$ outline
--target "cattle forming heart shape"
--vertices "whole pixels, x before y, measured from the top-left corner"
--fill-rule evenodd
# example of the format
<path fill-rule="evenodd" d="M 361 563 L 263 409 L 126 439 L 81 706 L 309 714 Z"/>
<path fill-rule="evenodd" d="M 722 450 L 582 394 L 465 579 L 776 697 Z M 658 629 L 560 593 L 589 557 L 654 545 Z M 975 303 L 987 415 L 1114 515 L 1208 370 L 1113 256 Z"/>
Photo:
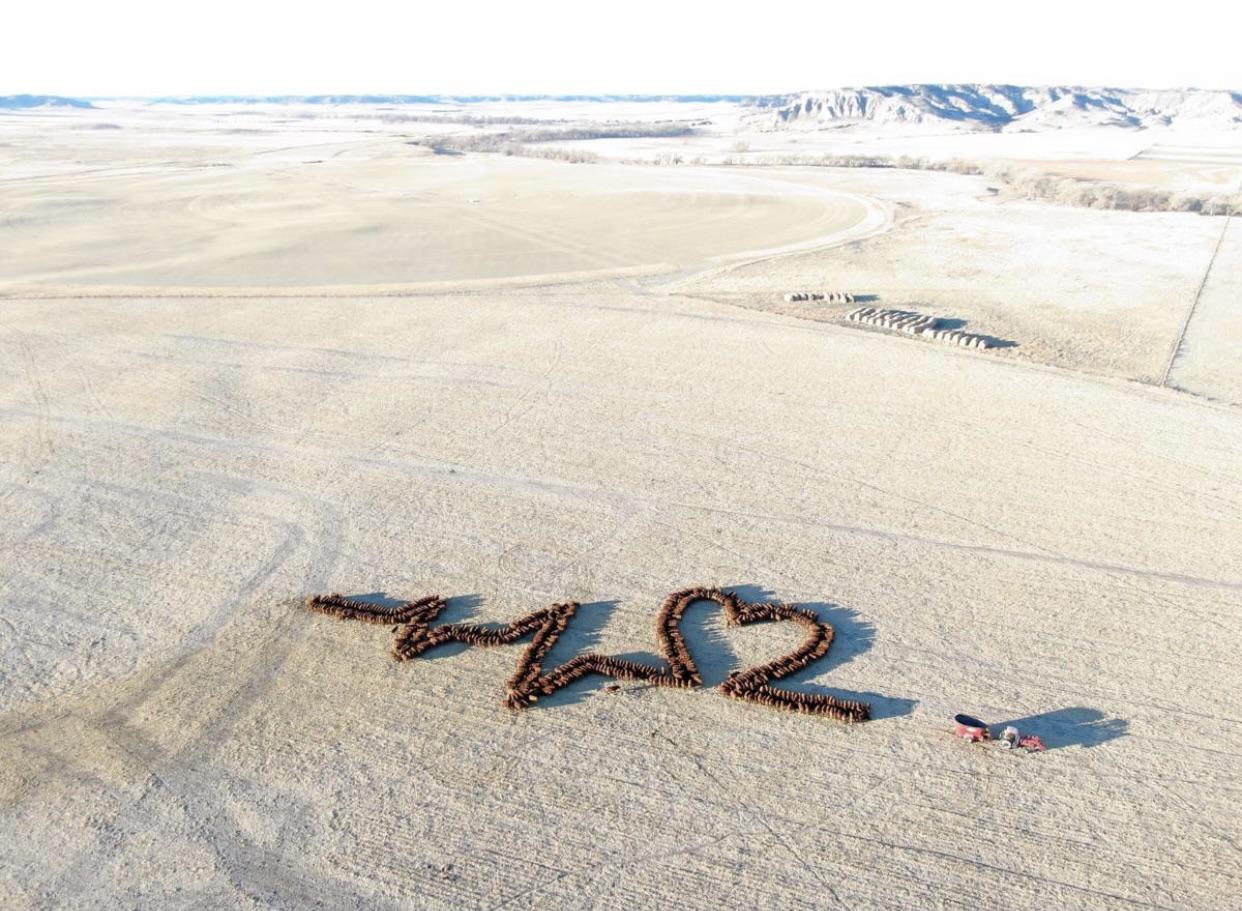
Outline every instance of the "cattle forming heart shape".
<path fill-rule="evenodd" d="M 506 707 L 520 709 L 591 673 L 622 679 L 645 681 L 658 686 L 690 688 L 702 685 L 702 677 L 680 629 L 686 608 L 700 599 L 720 604 L 728 625 L 737 626 L 760 622 L 795 622 L 808 632 L 800 647 L 772 661 L 730 674 L 719 688 L 726 696 L 775 708 L 827 716 L 850 724 L 869 719 L 869 705 L 828 695 L 801 693 L 772 687 L 769 682 L 787 677 L 827 654 L 835 631 L 812 611 L 784 604 L 752 603 L 719 588 L 697 587 L 674 592 L 664 600 L 657 618 L 657 640 L 669 667 L 665 668 L 592 653 L 578 655 L 545 673 L 543 662 L 580 607 L 577 602 L 554 604 L 499 627 L 474 624 L 432 625 L 448 604 L 441 596 L 428 596 L 393 608 L 350 599 L 338 594 L 310 596 L 305 603 L 310 610 L 339 618 L 395 627 L 391 653 L 396 660 L 410 660 L 437 646 L 452 642 L 484 647 L 510 644 L 534 634 L 507 685 Z"/>

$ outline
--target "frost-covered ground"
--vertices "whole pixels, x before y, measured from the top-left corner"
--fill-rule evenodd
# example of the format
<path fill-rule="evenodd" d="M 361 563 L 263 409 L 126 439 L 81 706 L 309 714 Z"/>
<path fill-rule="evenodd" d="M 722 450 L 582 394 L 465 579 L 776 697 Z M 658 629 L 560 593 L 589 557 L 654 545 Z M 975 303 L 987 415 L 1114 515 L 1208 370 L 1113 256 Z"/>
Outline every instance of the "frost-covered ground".
<path fill-rule="evenodd" d="M 1088 211 L 996 198 L 981 178 L 918 172 L 588 165 L 430 152 L 406 144 L 416 127 L 285 112 L 114 109 L 0 117 L 0 587 L 0 903 L 6 907 L 956 907 L 1005 900 L 1011 907 L 1220 909 L 1242 884 L 1238 814 L 1242 474 L 1234 283 L 1240 248 L 1222 218 Z M 735 702 L 712 691 L 728 672 L 787 652 L 799 638 L 779 625 L 726 630 L 715 610 L 692 608 L 684 631 L 705 672 L 704 688 L 671 691 L 590 678 L 516 715 L 500 705 L 522 645 L 390 661 L 388 628 L 336 622 L 299 607 L 307 593 L 455 597 L 444 620 L 508 621 L 558 600 L 583 603 L 549 665 L 585 650 L 658 662 L 654 624 L 664 594 L 697 583 L 808 605 L 838 631 L 830 656 L 786 683 L 871 702 L 874 720 L 854 727 Z M 838 288 L 929 311 L 1017 344 L 992 351 L 959 350 L 845 323 L 846 306 L 785 304 L 784 291 Z M 1047 753 L 1014 755 L 952 739 L 948 719 L 961 710 L 1044 737 Z"/>

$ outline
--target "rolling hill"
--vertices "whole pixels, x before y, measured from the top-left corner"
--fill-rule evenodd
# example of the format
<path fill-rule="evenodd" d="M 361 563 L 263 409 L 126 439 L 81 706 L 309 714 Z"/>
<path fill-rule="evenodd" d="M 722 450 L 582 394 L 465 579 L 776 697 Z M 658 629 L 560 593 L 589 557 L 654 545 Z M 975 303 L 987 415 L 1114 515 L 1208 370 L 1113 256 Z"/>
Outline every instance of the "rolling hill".
<path fill-rule="evenodd" d="M 16 110 L 47 107 L 65 107 L 90 109 L 94 107 L 89 101 L 61 96 L 43 95 L 19 94 L 18 95 L 0 96 L 0 110 Z"/>
<path fill-rule="evenodd" d="M 1042 130 L 1089 126 L 1111 126 L 1135 129 L 1190 126 L 1214 129 L 1242 129 L 1242 93 L 1219 90 L 1183 89 L 1155 90 L 1058 86 L 1030 87 L 993 84 L 925 84 L 832 89 L 759 99 L 750 118 L 752 125 L 776 129 L 817 129 L 861 125 L 925 125 L 941 128 L 986 131 Z"/>

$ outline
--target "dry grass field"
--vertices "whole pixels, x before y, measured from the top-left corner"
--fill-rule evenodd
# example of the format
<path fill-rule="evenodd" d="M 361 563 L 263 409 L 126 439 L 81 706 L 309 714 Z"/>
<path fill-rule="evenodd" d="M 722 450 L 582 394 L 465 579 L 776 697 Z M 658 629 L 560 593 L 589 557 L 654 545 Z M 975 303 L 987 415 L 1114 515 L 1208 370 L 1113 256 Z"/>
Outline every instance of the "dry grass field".
<path fill-rule="evenodd" d="M 360 117 L 123 108 L 0 116 L 0 906 L 7 908 L 899 908 L 1228 909 L 1241 891 L 1242 390 L 1238 314 L 1242 235 L 1222 217 L 1097 211 L 1009 199 L 978 177 L 896 170 L 575 164 L 482 154 L 438 155 L 408 143 L 417 126 Z M 334 591 L 388 605 L 434 593 L 450 598 L 444 622 L 507 622 L 566 599 L 582 604 L 546 666 L 589 652 L 658 664 L 655 616 L 666 593 L 702 583 L 808 608 L 837 631 L 830 653 L 780 685 L 870 703 L 872 720 L 854 726 L 727 699 L 714 689 L 732 672 L 789 652 L 802 636 L 785 623 L 726 628 L 716 607 L 692 606 L 682 627 L 705 685 L 673 690 L 591 676 L 518 713 L 501 705 L 523 647 L 443 648 L 406 663 L 389 658 L 390 630 L 307 612 L 304 597 Z M 960 322 L 1013 345 L 962 351 L 845 321 L 850 305 L 782 300 L 800 288 L 841 289 Z M 1048 751 L 1010 753 L 950 736 L 956 711 L 1041 735 Z"/>

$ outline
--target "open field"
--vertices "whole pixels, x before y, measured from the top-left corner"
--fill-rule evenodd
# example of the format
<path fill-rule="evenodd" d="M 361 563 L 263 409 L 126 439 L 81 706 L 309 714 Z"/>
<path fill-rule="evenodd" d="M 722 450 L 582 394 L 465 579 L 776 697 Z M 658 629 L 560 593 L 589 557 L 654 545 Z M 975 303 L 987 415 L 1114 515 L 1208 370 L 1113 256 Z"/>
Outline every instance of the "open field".
<path fill-rule="evenodd" d="M 336 141 L 285 149 L 230 149 L 205 158 L 198 147 L 176 149 L 172 160 L 135 167 L 109 166 L 12 178 L 6 186 L 7 216 L 0 233 L 12 253 L 0 266 L 0 283 L 22 285 L 257 287 L 380 285 L 684 267 L 708 259 L 835 234 L 867 219 L 867 205 L 827 192 L 771 193 L 764 175 L 738 173 L 727 177 L 672 171 L 653 175 L 621 168 L 605 175 L 524 159 L 492 161 L 464 156 L 442 157 L 394 138 Z"/>
<path fill-rule="evenodd" d="M 609 165 L 587 171 L 529 159 L 482 160 L 467 156 L 440 157 L 395 140 L 356 148 L 338 143 L 301 150 L 300 161 L 275 160 L 260 150 L 238 165 L 160 168 L 22 179 L 7 190 L 8 216 L 0 234 L 11 254 L 0 266 L 0 286 L 114 286 L 119 288 L 386 286 L 431 282 L 470 282 L 519 277 L 557 277 L 682 268 L 741 253 L 817 242 L 863 223 L 875 228 L 884 222 L 865 202 L 809 187 L 800 192 L 773 192 L 765 175 L 737 172 L 723 176 L 687 171 L 644 172 Z"/>
<path fill-rule="evenodd" d="M 1236 217 L 1222 225 L 1210 267 L 1205 273 L 1202 286 L 1186 319 L 1184 336 L 1168 366 L 1168 381 L 1179 388 L 1236 404 L 1242 403 L 1242 324 L 1242 228 Z"/>
<path fill-rule="evenodd" d="M 893 170 L 580 165 L 483 155 L 437 156 L 408 144 L 417 125 L 364 118 L 115 109 L 0 117 L 0 764 L 0 906 L 7 908 L 723 908 L 958 908 L 990 903 L 1071 909 L 1224 909 L 1242 889 L 1241 793 L 1242 399 L 1237 358 L 1240 231 L 1222 217 L 1096 211 L 1005 199 L 976 176 Z M 873 720 L 852 726 L 729 700 L 713 690 L 730 672 L 788 651 L 801 637 L 782 623 L 726 629 L 716 609 L 693 607 L 683 628 L 706 685 L 679 691 L 589 677 L 519 713 L 500 704 L 522 647 L 446 648 L 405 664 L 389 659 L 389 628 L 337 621 L 304 610 L 305 595 L 333 591 L 380 600 L 452 595 L 445 621 L 506 622 L 565 599 L 583 604 L 547 665 L 586 651 L 657 663 L 656 611 L 666 593 L 702 583 L 808 606 L 837 630 L 832 652 L 785 684 L 871 703 Z M 853 291 L 884 306 L 929 312 L 1015 344 L 985 351 L 951 349 L 844 321 L 851 305 L 782 300 L 800 288 Z M 1048 752 L 1015 755 L 951 738 L 948 718 L 962 710 L 1043 736 Z"/>
<path fill-rule="evenodd" d="M 987 194 L 984 178 L 910 171 L 812 168 L 763 170 L 767 173 L 877 196 L 895 205 L 896 225 L 889 231 L 836 250 L 811 251 L 686 279 L 677 289 L 743 305 L 776 310 L 813 319 L 840 320 L 850 306 L 786 305 L 772 289 L 807 286 L 845 289 L 875 295 L 887 306 L 902 306 L 966 321 L 970 329 L 1018 343 L 993 355 L 1144 381 L 1159 380 L 1182 321 L 1211 260 L 1223 220 L 1182 213 L 1107 212 L 1000 198 Z M 1236 259 L 1227 251 L 1222 261 Z"/>

